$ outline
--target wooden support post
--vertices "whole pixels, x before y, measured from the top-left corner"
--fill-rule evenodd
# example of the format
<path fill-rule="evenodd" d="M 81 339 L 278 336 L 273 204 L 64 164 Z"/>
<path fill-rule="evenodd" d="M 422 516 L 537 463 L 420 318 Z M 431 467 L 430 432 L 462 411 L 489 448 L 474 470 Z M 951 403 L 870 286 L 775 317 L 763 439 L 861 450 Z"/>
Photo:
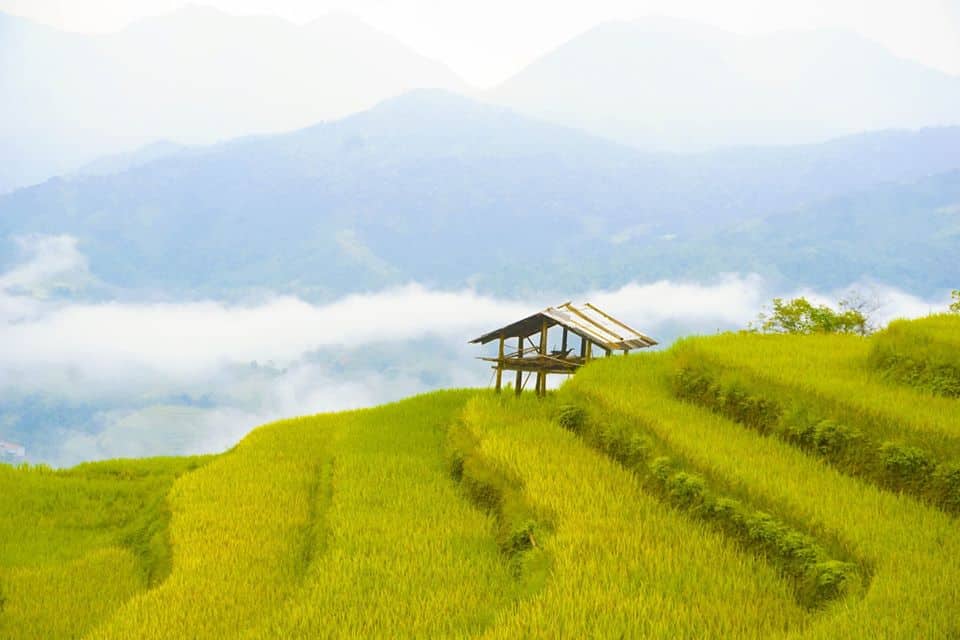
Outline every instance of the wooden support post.
<path fill-rule="evenodd" d="M 523 387 L 523 372 L 519 368 L 516 372 L 514 389 L 515 395 L 519 397 L 521 395 Z M 523 358 L 524 348 L 524 336 L 518 334 L 517 339 L 517 347 L 516 358 Z"/>
<path fill-rule="evenodd" d="M 611 357 L 612 355 L 612 350 L 607 348 L 606 350 L 605 348 L 605 353 L 606 357 Z"/>
<path fill-rule="evenodd" d="M 586 360 L 587 348 L 588 341 L 581 337 L 580 340 L 580 357 L 582 360 Z"/>
<path fill-rule="evenodd" d="M 592 359 L 592 349 L 593 345 L 591 341 L 587 341 L 585 360 L 588 361 Z"/>
<path fill-rule="evenodd" d="M 496 392 L 499 393 L 502 387 L 502 379 L 505 351 L 505 337 L 501 336 L 499 340 L 499 347 L 498 360 L 496 372 Z"/>
<path fill-rule="evenodd" d="M 568 328 L 564 326 L 562 333 L 562 340 L 561 351 L 566 354 L 568 342 Z"/>
<path fill-rule="evenodd" d="M 548 342 L 548 326 L 546 320 L 544 320 L 541 325 L 539 349 L 538 350 L 538 355 L 542 357 L 547 356 Z M 546 376 L 546 372 L 542 371 L 537 371 L 537 394 L 541 396 L 545 395 L 546 383 L 545 385 Z"/>

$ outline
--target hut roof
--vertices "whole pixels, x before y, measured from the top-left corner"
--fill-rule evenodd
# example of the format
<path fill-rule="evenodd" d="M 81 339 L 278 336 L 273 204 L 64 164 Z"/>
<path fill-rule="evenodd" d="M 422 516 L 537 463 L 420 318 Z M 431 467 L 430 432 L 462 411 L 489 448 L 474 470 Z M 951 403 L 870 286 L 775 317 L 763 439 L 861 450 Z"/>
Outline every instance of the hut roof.
<path fill-rule="evenodd" d="M 576 306 L 568 302 L 555 307 L 551 307 L 525 318 L 485 334 L 471 341 L 471 343 L 485 344 L 500 338 L 518 337 L 525 338 L 539 332 L 545 320 L 548 328 L 557 325 L 563 326 L 573 333 L 602 347 L 612 350 L 622 350 L 644 348 L 658 344 L 655 340 L 607 314 L 590 303 Z"/>

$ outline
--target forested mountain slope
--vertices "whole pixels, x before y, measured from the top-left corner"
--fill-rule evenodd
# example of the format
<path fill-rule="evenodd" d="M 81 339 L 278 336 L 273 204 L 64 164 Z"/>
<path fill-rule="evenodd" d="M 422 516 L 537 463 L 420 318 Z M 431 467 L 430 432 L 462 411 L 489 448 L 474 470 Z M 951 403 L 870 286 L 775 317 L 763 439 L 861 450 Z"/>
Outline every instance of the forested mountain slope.
<path fill-rule="evenodd" d="M 494 293 L 515 292 L 517 280 L 530 289 L 553 291 L 561 281 L 542 282 L 543 264 L 553 265 L 566 290 L 611 287 L 642 277 L 701 277 L 716 264 L 726 270 L 780 275 L 787 285 L 827 286 L 817 262 L 851 261 L 836 277 L 872 273 L 886 224 L 900 227 L 920 210 L 927 220 L 915 228 L 932 232 L 904 250 L 889 284 L 916 285 L 933 275 L 923 256 L 957 248 L 949 214 L 931 215 L 926 204 L 950 208 L 955 188 L 952 174 L 919 187 L 881 187 L 897 194 L 874 213 L 860 208 L 858 193 L 886 182 L 907 183 L 960 167 L 960 128 L 876 133 L 808 146 L 740 149 L 693 156 L 646 153 L 444 92 L 420 90 L 383 103 L 368 112 L 287 134 L 240 139 L 219 145 L 172 150 L 151 161 L 130 157 L 113 160 L 121 172 L 57 179 L 0 198 L 0 265 L 15 261 L 13 237 L 31 234 L 75 235 L 95 277 L 112 286 L 177 294 L 227 296 L 266 289 L 321 298 L 415 280 L 444 287 L 474 286 Z M 780 252 L 776 239 L 815 214 L 818 222 L 800 235 L 818 254 Z M 758 252 L 721 255 L 731 235 L 737 243 L 749 244 L 742 231 L 760 219 Z M 867 221 L 872 214 L 884 222 L 866 239 L 848 221 Z"/>

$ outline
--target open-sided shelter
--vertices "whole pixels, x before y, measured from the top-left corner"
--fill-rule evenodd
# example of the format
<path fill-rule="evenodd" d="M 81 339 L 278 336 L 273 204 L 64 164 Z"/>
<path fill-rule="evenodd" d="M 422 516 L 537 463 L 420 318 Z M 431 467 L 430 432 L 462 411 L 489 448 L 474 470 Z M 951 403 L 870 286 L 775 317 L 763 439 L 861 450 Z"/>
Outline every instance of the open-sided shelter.
<path fill-rule="evenodd" d="M 540 396 L 546 393 L 546 379 L 548 374 L 570 375 L 595 356 L 595 349 L 609 356 L 615 351 L 627 352 L 656 345 L 656 341 L 604 312 L 590 303 L 576 306 L 569 302 L 544 310 L 476 338 L 470 343 L 483 344 L 499 341 L 498 357 L 481 357 L 492 364 L 496 372 L 496 390 L 501 391 L 504 371 L 516 371 L 515 391 L 518 395 L 525 385 L 526 377 L 536 373 L 536 391 Z M 549 331 L 559 326 L 561 335 L 559 345 L 549 346 Z M 515 350 L 507 351 L 507 340 L 515 340 Z"/>

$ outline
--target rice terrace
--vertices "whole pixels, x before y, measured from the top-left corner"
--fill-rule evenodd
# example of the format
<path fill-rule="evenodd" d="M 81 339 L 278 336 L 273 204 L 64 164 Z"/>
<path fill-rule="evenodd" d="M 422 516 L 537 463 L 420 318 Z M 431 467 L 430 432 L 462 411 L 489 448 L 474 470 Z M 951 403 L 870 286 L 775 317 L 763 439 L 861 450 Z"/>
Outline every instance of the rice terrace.
<path fill-rule="evenodd" d="M 0 0 L 0 640 L 960 640 L 960 0 L 686 0 Z"/>
<path fill-rule="evenodd" d="M 960 638 L 960 375 L 960 314 L 942 314 L 893 324 L 870 337 L 853 332 L 742 332 L 684 339 L 665 350 L 577 360 L 577 373 L 553 391 L 540 384 L 522 393 L 462 389 L 431 393 L 371 409 L 295 418 L 260 427 L 223 455 L 117 460 L 56 470 L 40 465 L 0 466 L 0 638 L 321 638 L 325 637 L 646 638 Z M 534 344 L 529 371 L 541 370 L 548 358 L 574 358 L 575 340 L 594 340 L 618 321 L 552 310 L 497 335 L 547 335 L 547 319 L 564 327 L 564 350 L 551 356 Z M 524 356 L 520 354 L 500 351 L 493 365 Z"/>

